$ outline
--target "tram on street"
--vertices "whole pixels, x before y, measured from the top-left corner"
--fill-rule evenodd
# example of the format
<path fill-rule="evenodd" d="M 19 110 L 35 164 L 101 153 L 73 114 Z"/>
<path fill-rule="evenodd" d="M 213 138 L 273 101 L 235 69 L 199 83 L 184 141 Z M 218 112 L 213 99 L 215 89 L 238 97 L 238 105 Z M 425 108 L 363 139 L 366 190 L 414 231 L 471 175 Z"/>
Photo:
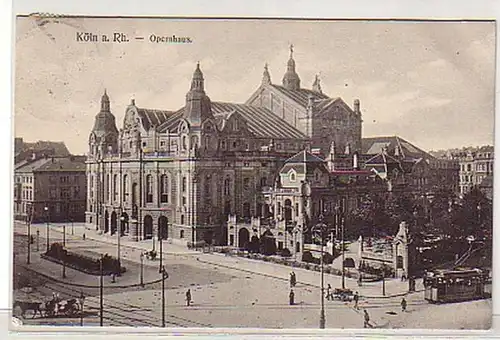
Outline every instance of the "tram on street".
<path fill-rule="evenodd" d="M 464 269 L 446 270 L 440 269 L 427 272 L 424 277 L 424 289 L 425 287 L 424 299 L 432 303 L 440 303 L 464 301 L 484 298 L 485 294 L 485 284 L 489 274 L 483 270 L 475 268 L 476 269 Z"/>

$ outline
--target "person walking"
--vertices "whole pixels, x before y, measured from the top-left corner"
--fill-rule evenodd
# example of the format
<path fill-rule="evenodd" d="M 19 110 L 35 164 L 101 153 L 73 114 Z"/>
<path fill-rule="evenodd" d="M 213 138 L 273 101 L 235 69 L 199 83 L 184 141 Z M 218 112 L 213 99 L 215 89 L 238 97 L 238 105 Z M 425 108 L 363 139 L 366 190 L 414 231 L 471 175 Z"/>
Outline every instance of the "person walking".
<path fill-rule="evenodd" d="M 191 304 L 191 293 L 189 288 L 186 293 L 186 302 L 187 306 L 190 306 Z"/>
<path fill-rule="evenodd" d="M 290 275 L 290 283 L 291 287 L 295 287 L 296 283 L 296 276 L 294 272 L 291 272 Z"/>
<path fill-rule="evenodd" d="M 406 312 L 407 304 L 407 302 L 405 298 L 403 297 L 401 301 L 401 304 L 402 312 Z"/>
<path fill-rule="evenodd" d="M 359 308 L 358 304 L 359 302 L 359 295 L 357 291 L 356 291 L 353 297 L 354 305 L 354 307 L 357 311 Z"/>
<path fill-rule="evenodd" d="M 402 282 L 406 281 L 407 278 L 406 273 L 404 270 L 402 273 L 401 280 Z"/>
<path fill-rule="evenodd" d="M 289 303 L 290 305 L 294 305 L 294 293 L 293 289 L 291 289 L 289 295 Z"/>
<path fill-rule="evenodd" d="M 365 308 L 364 313 L 364 328 L 366 328 L 370 327 L 369 320 L 370 322 L 370 318 L 368 313 Z"/>
<path fill-rule="evenodd" d="M 331 300 L 332 296 L 331 288 L 332 290 L 332 288 L 330 284 L 329 283 L 327 287 L 326 298 L 327 300 Z"/>

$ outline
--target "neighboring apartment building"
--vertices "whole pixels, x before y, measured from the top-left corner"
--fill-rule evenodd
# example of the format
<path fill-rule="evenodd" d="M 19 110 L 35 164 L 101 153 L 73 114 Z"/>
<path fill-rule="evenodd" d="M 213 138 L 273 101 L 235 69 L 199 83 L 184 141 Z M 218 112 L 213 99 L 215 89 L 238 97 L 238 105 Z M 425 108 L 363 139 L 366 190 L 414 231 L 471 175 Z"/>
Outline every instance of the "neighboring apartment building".
<path fill-rule="evenodd" d="M 459 162 L 460 169 L 459 180 L 460 194 L 464 195 L 470 191 L 473 187 L 477 186 L 483 191 L 490 193 L 493 189 L 493 183 L 492 179 L 494 170 L 494 150 L 493 146 L 484 146 L 477 149 L 470 149 L 463 152 L 453 154 L 452 157 Z"/>
<path fill-rule="evenodd" d="M 71 156 L 67 157 L 44 157 L 21 162 L 15 167 L 14 174 L 14 218 L 26 221 L 30 219 L 34 223 L 47 222 L 83 222 L 85 218 L 86 187 L 85 164 L 85 158 L 81 156 Z"/>
<path fill-rule="evenodd" d="M 14 152 L 15 164 L 18 164 L 24 161 L 27 162 L 43 156 L 52 157 L 66 157 L 70 156 L 70 153 L 66 146 L 64 142 L 43 141 L 29 142 L 25 142 L 21 137 L 16 137 L 14 144 Z"/>

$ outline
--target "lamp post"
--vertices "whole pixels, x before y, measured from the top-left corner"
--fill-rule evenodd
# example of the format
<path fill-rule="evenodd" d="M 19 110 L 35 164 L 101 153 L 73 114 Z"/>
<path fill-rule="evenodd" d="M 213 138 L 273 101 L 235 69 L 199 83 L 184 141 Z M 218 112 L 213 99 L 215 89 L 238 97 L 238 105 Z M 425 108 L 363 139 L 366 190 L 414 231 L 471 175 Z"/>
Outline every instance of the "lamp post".
<path fill-rule="evenodd" d="M 37 233 L 37 252 L 39 252 L 39 244 L 40 236 L 40 232 L 37 228 L 36 235 Z"/>
<path fill-rule="evenodd" d="M 46 214 L 46 251 L 49 252 L 49 209 L 46 205 L 44 208 L 44 210 Z"/>
<path fill-rule="evenodd" d="M 100 262 L 100 286 L 99 284 L 100 290 L 100 325 L 102 328 L 103 324 L 103 275 L 103 255 L 101 255 Z"/>
<path fill-rule="evenodd" d="M 162 266 L 161 270 L 162 278 L 162 327 L 166 327 L 166 319 L 165 300 L 165 281 L 168 277 L 168 274 L 165 268 L 165 266 Z"/>
<path fill-rule="evenodd" d="M 81 291 L 81 293 L 79 297 L 80 309 L 81 307 L 80 314 L 80 326 L 83 326 L 84 311 L 84 307 L 85 295 L 84 296 L 83 291 Z"/>
<path fill-rule="evenodd" d="M 31 220 L 32 208 L 30 204 L 29 207 L 27 222 L 28 243 L 27 250 L 27 263 L 29 266 L 30 262 L 31 242 Z"/>
<path fill-rule="evenodd" d="M 319 222 L 313 229 L 314 234 L 320 233 L 321 244 L 320 263 L 320 270 L 321 292 L 321 301 L 320 320 L 320 324 L 319 328 L 324 330 L 326 322 L 324 306 L 324 263 L 323 259 L 324 251 L 324 235 L 326 226 L 323 222 L 323 217 L 322 213 L 319 217 Z"/>
<path fill-rule="evenodd" d="M 143 264 L 144 253 L 141 252 L 140 257 L 140 284 L 143 288 L 144 285 Z"/>
<path fill-rule="evenodd" d="M 63 225 L 63 247 L 66 247 L 66 225 Z"/>
<path fill-rule="evenodd" d="M 71 218 L 70 222 L 71 220 L 71 228 L 72 226 L 71 230 L 71 234 L 74 235 L 74 222 Z"/>
<path fill-rule="evenodd" d="M 160 232 L 159 239 L 159 255 L 160 257 L 159 272 L 163 272 L 161 271 L 164 270 L 163 265 L 163 236 Z"/>
<path fill-rule="evenodd" d="M 63 247 L 62 254 L 62 278 L 66 278 L 66 251 Z"/>
<path fill-rule="evenodd" d="M 117 235 L 118 233 L 117 240 L 117 256 L 118 264 L 121 265 L 121 236 L 125 221 L 125 217 L 122 215 L 120 218 L 120 225 Z"/>

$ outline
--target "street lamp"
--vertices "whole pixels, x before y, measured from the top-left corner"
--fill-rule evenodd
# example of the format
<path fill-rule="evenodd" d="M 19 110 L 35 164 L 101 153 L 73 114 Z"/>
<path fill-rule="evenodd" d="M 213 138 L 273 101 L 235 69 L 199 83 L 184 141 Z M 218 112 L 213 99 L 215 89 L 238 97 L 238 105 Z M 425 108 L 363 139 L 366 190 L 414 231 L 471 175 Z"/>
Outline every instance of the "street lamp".
<path fill-rule="evenodd" d="M 80 326 L 83 326 L 84 311 L 84 307 L 85 295 L 84 296 L 83 291 L 81 291 L 81 293 L 79 297 L 79 301 L 81 309 L 80 312 Z"/>
<path fill-rule="evenodd" d="M 63 225 L 63 247 L 66 247 L 66 225 Z"/>
<path fill-rule="evenodd" d="M 46 239 L 47 237 L 46 244 L 46 251 L 49 252 L 49 208 L 46 206 L 45 205 L 44 210 L 46 214 Z"/>
<path fill-rule="evenodd" d="M 313 227 L 313 233 L 320 233 L 321 243 L 320 263 L 321 289 L 321 300 L 320 321 L 320 329 L 324 329 L 326 322 L 324 306 L 324 263 L 323 259 L 324 251 L 324 237 L 326 225 L 323 222 L 323 216 L 322 213 L 319 217 L 319 223 Z"/>
<path fill-rule="evenodd" d="M 73 219 L 70 219 L 71 223 L 71 228 L 72 226 L 71 230 L 71 234 L 74 235 L 74 223 Z"/>
<path fill-rule="evenodd" d="M 162 266 L 161 272 L 162 276 L 162 327 L 166 327 L 166 319 L 165 300 L 165 281 L 168 277 L 169 276 L 165 268 L 165 266 Z"/>
<path fill-rule="evenodd" d="M 120 218 L 120 225 L 117 235 L 118 233 L 117 240 L 117 256 L 118 264 L 121 265 L 121 236 L 125 221 L 125 217 L 122 215 Z M 121 270 L 120 271 L 121 273 Z"/>
<path fill-rule="evenodd" d="M 103 324 L 103 275 L 103 256 L 101 253 L 100 264 L 100 286 L 99 284 L 100 290 L 100 325 L 102 328 Z"/>
<path fill-rule="evenodd" d="M 140 257 L 140 284 L 143 288 L 144 284 L 144 282 L 143 265 L 144 253 L 141 252 Z"/>
<path fill-rule="evenodd" d="M 30 204 L 28 207 L 29 211 L 28 209 L 27 229 L 28 235 L 28 241 L 27 263 L 29 266 L 30 262 L 31 244 L 31 221 L 32 211 L 32 207 Z"/>
<path fill-rule="evenodd" d="M 162 236 L 163 229 L 160 233 L 159 238 L 159 251 L 160 259 L 159 272 L 163 272 L 161 271 L 165 268 L 163 268 L 163 234 Z"/>
<path fill-rule="evenodd" d="M 37 252 L 39 252 L 39 248 L 40 232 L 38 228 L 36 232 L 37 236 Z"/>

